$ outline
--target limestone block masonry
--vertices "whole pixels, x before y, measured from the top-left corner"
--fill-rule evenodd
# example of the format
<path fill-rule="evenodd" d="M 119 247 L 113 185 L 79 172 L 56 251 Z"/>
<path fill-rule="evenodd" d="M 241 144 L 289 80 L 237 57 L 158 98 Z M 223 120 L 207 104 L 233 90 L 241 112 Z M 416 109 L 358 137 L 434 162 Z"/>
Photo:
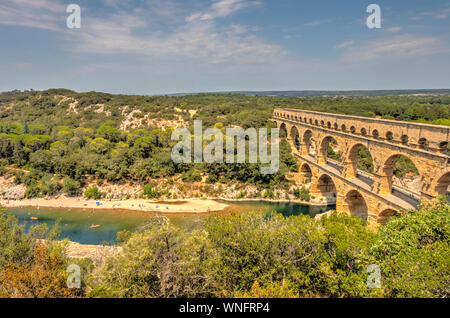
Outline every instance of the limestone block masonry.
<path fill-rule="evenodd" d="M 336 203 L 338 210 L 363 217 L 371 221 L 382 223 L 401 209 L 407 209 L 417 207 L 418 200 L 431 200 L 440 195 L 446 195 L 450 182 L 450 164 L 449 147 L 450 127 L 417 123 L 335 114 L 284 108 L 277 108 L 271 119 L 287 138 L 299 161 L 300 179 L 309 179 L 311 183 L 311 194 L 315 201 L 326 204 Z M 415 197 L 396 190 L 392 182 L 395 163 L 402 156 L 406 156 L 414 163 L 419 172 L 421 184 L 420 193 Z M 362 176 L 357 167 L 358 153 L 362 147 L 367 148 L 373 158 L 374 172 L 370 175 Z M 341 153 L 342 163 L 332 162 L 327 157 L 328 146 L 335 141 L 338 145 L 332 144 Z"/>

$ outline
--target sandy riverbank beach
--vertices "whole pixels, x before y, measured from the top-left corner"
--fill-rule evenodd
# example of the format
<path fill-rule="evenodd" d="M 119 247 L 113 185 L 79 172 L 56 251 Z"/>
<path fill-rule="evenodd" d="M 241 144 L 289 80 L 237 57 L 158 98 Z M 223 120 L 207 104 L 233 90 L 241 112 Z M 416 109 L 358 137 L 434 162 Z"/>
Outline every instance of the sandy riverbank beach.
<path fill-rule="evenodd" d="M 150 200 L 142 199 L 120 200 L 108 201 L 110 200 L 87 200 L 83 198 L 77 198 L 61 196 L 60 198 L 50 199 L 41 198 L 18 200 L 0 200 L 0 205 L 7 207 L 34 207 L 38 208 L 42 207 L 55 208 L 68 208 L 91 209 L 114 209 L 131 210 L 155 212 L 168 213 L 204 213 L 220 211 L 224 210 L 229 205 L 212 200 L 191 199 L 179 200 L 170 200 L 162 202 L 157 202 Z"/>

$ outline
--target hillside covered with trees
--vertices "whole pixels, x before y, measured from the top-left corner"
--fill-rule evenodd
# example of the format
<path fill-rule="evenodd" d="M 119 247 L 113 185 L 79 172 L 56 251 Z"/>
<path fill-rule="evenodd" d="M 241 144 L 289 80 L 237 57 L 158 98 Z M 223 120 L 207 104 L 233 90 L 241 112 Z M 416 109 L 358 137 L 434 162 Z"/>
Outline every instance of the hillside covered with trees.
<path fill-rule="evenodd" d="M 276 107 L 286 107 L 320 111 L 446 125 L 450 125 L 450 96 L 328 97 L 294 97 L 250 96 L 242 94 L 204 94 L 180 96 L 153 96 L 115 95 L 95 92 L 79 93 L 63 89 L 52 89 L 45 91 L 13 91 L 0 94 L 0 175 L 14 176 L 14 183 L 26 185 L 25 197 L 39 197 L 53 195 L 61 191 L 68 195 L 80 195 L 83 187 L 97 181 L 99 186 L 105 181 L 112 183 L 147 184 L 146 196 L 151 197 L 171 197 L 176 195 L 152 180 L 158 180 L 173 184 L 175 178 L 188 182 L 202 182 L 209 184 L 236 182 L 258 186 L 255 197 L 267 196 L 274 197 L 274 186 L 290 187 L 286 175 L 298 168 L 286 141 L 281 142 L 281 161 L 279 173 L 272 175 L 260 175 L 258 164 L 174 164 L 169 153 L 174 143 L 170 139 L 172 129 L 178 127 L 192 128 L 193 119 L 203 119 L 203 127 L 275 127 L 268 120 Z M 94 187 L 87 193 L 96 197 L 100 195 Z M 404 171 L 414 171 L 410 166 Z M 371 161 L 366 164 L 370 171 Z"/>

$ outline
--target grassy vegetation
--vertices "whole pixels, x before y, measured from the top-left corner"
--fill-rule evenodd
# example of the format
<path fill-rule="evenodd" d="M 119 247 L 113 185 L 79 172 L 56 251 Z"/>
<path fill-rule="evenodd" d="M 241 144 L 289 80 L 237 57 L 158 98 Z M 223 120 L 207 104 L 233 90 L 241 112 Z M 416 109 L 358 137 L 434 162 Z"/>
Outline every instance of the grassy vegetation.
<path fill-rule="evenodd" d="M 450 204 L 442 200 L 422 206 L 419 211 L 408 211 L 392 218 L 374 234 L 361 219 L 336 213 L 318 220 L 303 215 L 286 217 L 276 213 L 265 214 L 252 212 L 227 215 L 213 215 L 205 221 L 202 230 L 186 231 L 172 224 L 165 218 L 156 218 L 135 233 L 123 232 L 119 234 L 124 250 L 121 254 L 109 257 L 102 265 L 95 266 L 87 261 L 75 261 L 82 267 L 82 289 L 69 290 L 63 283 L 67 277 L 65 269 L 70 260 L 66 258 L 63 247 L 47 236 L 48 244 L 44 246 L 35 241 L 33 237 L 45 237 L 46 231 L 33 231 L 41 235 L 26 234 L 13 218 L 0 214 L 0 297 L 235 297 L 432 297 L 441 298 L 450 296 Z M 367 283 L 369 276 L 367 266 L 377 264 L 381 271 L 381 287 L 372 289 Z"/>

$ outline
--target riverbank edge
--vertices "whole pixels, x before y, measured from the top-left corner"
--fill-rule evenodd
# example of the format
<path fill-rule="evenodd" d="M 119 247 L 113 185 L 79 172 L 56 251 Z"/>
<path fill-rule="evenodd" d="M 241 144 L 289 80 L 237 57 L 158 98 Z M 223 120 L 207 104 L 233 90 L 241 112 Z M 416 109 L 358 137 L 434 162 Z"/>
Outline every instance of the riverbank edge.
<path fill-rule="evenodd" d="M 129 211 L 140 211 L 158 213 L 170 215 L 173 214 L 205 214 L 225 211 L 228 207 L 227 202 L 261 202 L 291 204 L 299 204 L 316 207 L 330 206 L 319 203 L 310 202 L 299 200 L 282 200 L 262 198 L 248 198 L 234 199 L 219 197 L 195 198 L 191 198 L 160 200 L 139 199 L 119 200 L 87 200 L 82 197 L 64 197 L 56 199 L 46 199 L 40 198 L 20 200 L 0 200 L 0 206 L 7 208 L 20 208 L 24 207 L 39 208 L 43 207 L 47 208 L 78 209 L 100 209 L 115 210 L 117 209 Z"/>

